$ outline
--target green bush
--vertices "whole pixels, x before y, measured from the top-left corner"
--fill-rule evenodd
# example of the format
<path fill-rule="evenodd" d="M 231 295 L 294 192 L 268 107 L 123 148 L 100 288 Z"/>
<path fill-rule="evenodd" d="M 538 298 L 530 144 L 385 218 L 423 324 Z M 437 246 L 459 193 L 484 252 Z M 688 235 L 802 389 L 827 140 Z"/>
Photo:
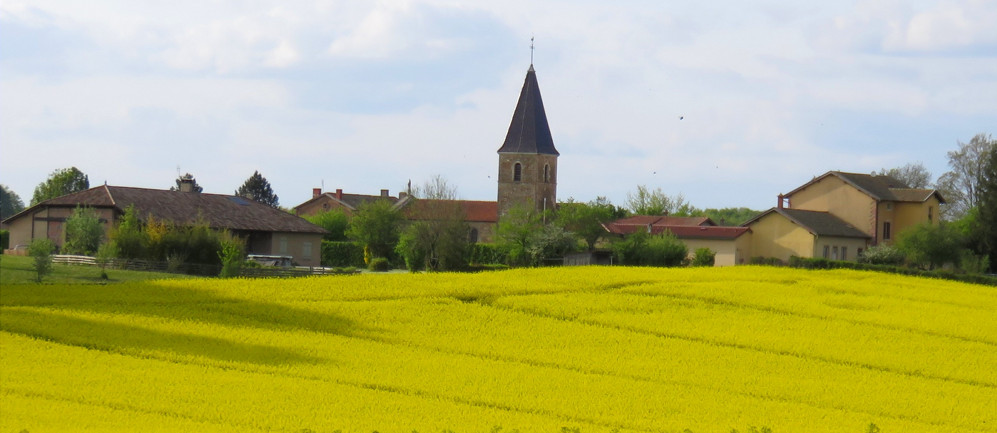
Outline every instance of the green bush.
<path fill-rule="evenodd" d="M 9 249 L 9 242 L 10 234 L 8 230 L 0 230 L 0 254 L 4 250 Z"/>
<path fill-rule="evenodd" d="M 73 212 L 66 220 L 64 224 L 65 230 L 65 241 L 63 247 L 63 252 L 67 254 L 90 255 L 95 253 L 99 247 L 104 235 L 104 228 L 99 219 L 97 212 L 91 208 L 77 206 Z"/>
<path fill-rule="evenodd" d="M 756 256 L 750 258 L 749 263 L 753 265 L 779 266 L 784 266 L 785 262 L 780 259 L 772 257 L 766 257 Z"/>
<path fill-rule="evenodd" d="M 703 247 L 695 250 L 693 260 L 692 258 L 691 266 L 715 266 L 715 252 L 714 252 L 708 248 Z"/>
<path fill-rule="evenodd" d="M 635 232 L 614 244 L 613 249 L 619 263 L 634 266 L 680 266 L 688 255 L 688 248 L 670 232 L 652 236 L 644 232 Z"/>
<path fill-rule="evenodd" d="M 28 247 L 28 253 L 33 259 L 33 268 L 36 273 L 36 282 L 41 282 L 44 276 L 48 275 L 52 269 L 52 254 L 55 249 L 55 245 L 49 238 L 39 238 L 33 240 Z"/>
<path fill-rule="evenodd" d="M 804 269 L 848 269 L 884 272 L 906 275 L 951 280 L 984 285 L 997 286 L 997 278 L 979 274 L 957 274 L 952 272 L 935 270 L 931 271 L 895 266 L 879 265 L 846 261 L 837 261 L 818 258 L 803 258 L 794 256 L 790 258 L 789 266 Z"/>
<path fill-rule="evenodd" d="M 229 239 L 222 243 L 221 251 L 216 252 L 222 265 L 219 276 L 223 278 L 229 278 L 239 276 L 241 267 L 244 261 L 244 257 L 242 243 L 234 239 Z"/>
<path fill-rule="evenodd" d="M 489 244 L 477 243 L 472 245 L 471 256 L 470 263 L 477 265 L 505 264 L 509 259 L 501 247 L 495 244 Z"/>
<path fill-rule="evenodd" d="M 391 265 L 390 261 L 386 258 L 380 257 L 372 258 L 368 266 L 368 270 L 376 272 L 385 272 L 391 270 Z"/>
<path fill-rule="evenodd" d="M 354 242 L 334 241 L 327 241 L 323 240 L 321 248 L 321 265 L 327 267 L 364 267 L 364 254 L 363 247 L 359 244 Z"/>
<path fill-rule="evenodd" d="M 904 264 L 905 260 L 905 254 L 899 249 L 889 245 L 877 245 L 866 249 L 858 258 L 858 262 L 875 265 L 899 266 Z"/>

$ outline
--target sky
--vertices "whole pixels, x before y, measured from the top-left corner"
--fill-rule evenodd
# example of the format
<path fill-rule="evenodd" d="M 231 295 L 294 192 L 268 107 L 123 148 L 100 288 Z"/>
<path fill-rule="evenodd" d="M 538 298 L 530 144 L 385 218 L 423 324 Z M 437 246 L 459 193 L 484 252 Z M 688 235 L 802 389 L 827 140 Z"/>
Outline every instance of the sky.
<path fill-rule="evenodd" d="M 285 208 L 310 200 L 313 187 L 363 194 L 393 193 L 442 175 L 465 200 L 496 200 L 498 155 L 531 60 L 531 38 L 536 38 L 533 59 L 558 157 L 558 198 L 588 201 L 602 196 L 621 206 L 639 184 L 684 198 L 698 208 L 743 207 L 766 209 L 776 205 L 776 197 L 830 170 L 864 173 L 921 161 L 936 178 L 948 170 L 946 154 L 979 133 L 997 134 L 997 2 L 989 0 L 733 1 L 402 1 L 100 1 L 0 1 L 0 180 L 28 203 L 34 188 L 56 169 L 78 166 L 92 183 L 164 189 L 174 186 L 178 173 L 192 173 L 207 193 L 231 194 L 257 170 L 268 179 Z"/>

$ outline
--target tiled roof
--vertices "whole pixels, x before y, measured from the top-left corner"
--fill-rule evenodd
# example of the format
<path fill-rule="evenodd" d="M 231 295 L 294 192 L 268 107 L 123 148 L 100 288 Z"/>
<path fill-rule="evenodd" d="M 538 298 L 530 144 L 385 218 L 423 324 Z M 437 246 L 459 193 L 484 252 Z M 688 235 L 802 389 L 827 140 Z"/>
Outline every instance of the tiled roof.
<path fill-rule="evenodd" d="M 242 197 L 214 194 L 185 192 L 103 185 L 84 191 L 44 201 L 30 208 L 24 212 L 44 206 L 71 206 L 82 205 L 96 207 L 111 207 L 120 212 L 133 205 L 139 218 L 144 219 L 150 215 L 159 220 L 167 220 L 182 225 L 194 223 L 201 217 L 211 228 L 247 231 L 259 231 L 305 233 L 325 233 L 325 230 L 299 217 Z"/>
<path fill-rule="evenodd" d="M 890 176 L 830 171 L 793 190 L 785 195 L 787 197 L 816 183 L 829 176 L 834 176 L 839 178 L 875 199 L 881 201 L 918 202 L 923 202 L 933 195 L 937 196 L 939 200 L 944 203 L 943 197 L 935 190 L 927 189 L 912 189 L 902 182 Z"/>
<path fill-rule="evenodd" d="M 819 236 L 862 238 L 870 238 L 870 236 L 850 224 L 827 212 L 814 211 L 795 209 L 786 209 L 772 208 L 744 223 L 742 227 L 750 227 L 751 224 L 772 213 L 777 213 L 783 216 L 812 233 Z"/>
<path fill-rule="evenodd" d="M 708 225 L 680 225 L 652 224 L 650 227 L 650 234 L 656 235 L 661 234 L 667 231 L 682 239 L 734 239 L 751 230 L 747 227 L 724 227 Z M 638 232 L 647 232 L 649 224 L 621 224 L 616 221 L 603 225 L 610 233 L 622 235 Z"/>
<path fill-rule="evenodd" d="M 945 203 L 944 199 L 940 195 L 937 190 L 927 189 L 891 188 L 890 191 L 894 196 L 896 201 L 907 202 L 923 202 L 933 195 L 937 196 L 940 202 Z"/>
<path fill-rule="evenodd" d="M 497 153 L 527 153 L 536 154 L 559 155 L 554 145 L 544 108 L 534 68 L 531 64 L 527 73 L 521 93 L 505 141 Z"/>
<path fill-rule="evenodd" d="M 646 226 L 649 224 L 653 225 L 672 226 L 702 226 L 706 225 L 711 226 L 715 225 L 713 221 L 707 217 L 686 217 L 664 216 L 654 216 L 638 215 L 616 220 L 610 223 L 618 225 L 637 225 Z"/>
<path fill-rule="evenodd" d="M 377 201 L 375 200 L 385 199 L 394 204 L 398 202 L 399 198 L 394 196 L 370 195 L 356 194 L 342 193 L 340 199 L 338 194 L 334 192 L 326 192 L 316 197 L 314 197 L 294 207 L 295 211 L 305 205 L 324 198 L 338 201 L 343 204 L 352 209 L 355 210 L 361 205 L 367 202 Z"/>
<path fill-rule="evenodd" d="M 441 215 L 445 215 L 456 207 L 463 213 L 465 222 L 489 222 L 493 223 L 498 221 L 498 209 L 497 202 L 489 201 L 451 200 L 419 199 L 412 198 L 405 203 L 402 211 L 406 218 L 412 220 L 430 220 L 439 219 Z"/>

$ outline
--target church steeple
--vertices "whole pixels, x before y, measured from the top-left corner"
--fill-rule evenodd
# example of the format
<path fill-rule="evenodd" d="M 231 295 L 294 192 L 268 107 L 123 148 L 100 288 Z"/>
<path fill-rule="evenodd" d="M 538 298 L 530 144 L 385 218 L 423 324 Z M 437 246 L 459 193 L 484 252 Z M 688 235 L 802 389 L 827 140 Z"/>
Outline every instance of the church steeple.
<path fill-rule="evenodd" d="M 534 68 L 532 63 L 528 70 L 522 90 L 504 143 L 497 153 L 528 153 L 552 155 L 560 155 L 554 146 L 543 103 Z"/>
<path fill-rule="evenodd" d="M 556 180 L 558 152 L 554 146 L 534 68 L 532 63 L 527 72 L 523 87 L 505 140 L 499 150 L 498 203 L 500 215 L 504 215 L 514 206 L 524 206 L 529 210 L 542 211 L 556 208 Z"/>

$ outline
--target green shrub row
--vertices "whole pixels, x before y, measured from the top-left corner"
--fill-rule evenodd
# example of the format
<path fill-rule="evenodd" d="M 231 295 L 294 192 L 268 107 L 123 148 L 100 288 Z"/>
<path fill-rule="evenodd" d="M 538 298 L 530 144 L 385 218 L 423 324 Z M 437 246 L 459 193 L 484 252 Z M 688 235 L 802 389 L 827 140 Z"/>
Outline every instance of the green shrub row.
<path fill-rule="evenodd" d="M 980 274 L 959 274 L 949 271 L 932 270 L 930 271 L 897 266 L 881 265 L 832 260 L 820 258 L 805 258 L 793 256 L 789 261 L 788 265 L 795 268 L 808 269 L 842 269 L 865 270 L 931 278 L 943 279 L 984 285 L 997 286 L 997 278 Z"/>
<path fill-rule="evenodd" d="M 508 260 L 508 255 L 506 251 L 496 244 L 477 243 L 472 245 L 471 252 L 470 263 L 476 265 L 506 264 Z"/>
<path fill-rule="evenodd" d="M 9 249 L 9 242 L 10 234 L 8 230 L 0 230 L 0 254 L 4 250 Z"/>
<path fill-rule="evenodd" d="M 323 240 L 321 248 L 321 265 L 325 267 L 337 267 L 341 268 L 350 267 L 356 267 L 360 268 L 365 267 L 363 248 L 360 244 L 354 242 L 342 241 L 331 241 Z"/>

